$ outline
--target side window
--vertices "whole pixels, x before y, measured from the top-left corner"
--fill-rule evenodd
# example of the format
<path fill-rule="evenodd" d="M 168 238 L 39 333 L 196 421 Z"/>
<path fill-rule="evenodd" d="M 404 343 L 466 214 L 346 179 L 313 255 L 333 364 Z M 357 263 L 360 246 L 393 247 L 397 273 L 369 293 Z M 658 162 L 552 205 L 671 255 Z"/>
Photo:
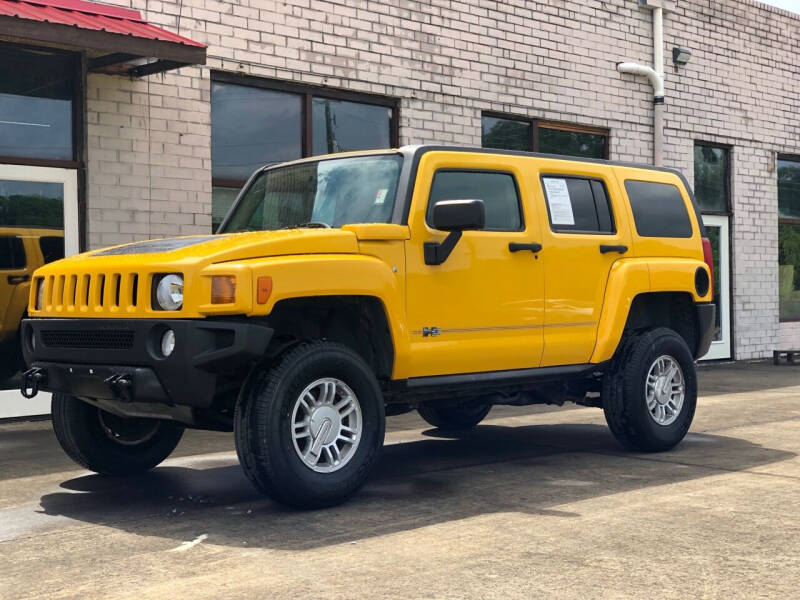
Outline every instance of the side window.
<path fill-rule="evenodd" d="M 39 243 L 45 264 L 59 259 L 64 258 L 64 238 L 56 236 L 44 236 L 39 239 Z"/>
<path fill-rule="evenodd" d="M 637 232 L 641 237 L 661 237 L 688 238 L 692 236 L 692 227 L 683 198 L 679 190 L 675 185 L 632 180 L 628 180 L 624 183 L 631 206 Z"/>
<path fill-rule="evenodd" d="M 444 170 L 435 173 L 429 197 L 425 223 L 432 227 L 433 206 L 441 200 L 468 200 L 478 199 L 484 201 L 485 211 L 485 230 L 506 231 L 518 231 L 522 229 L 522 215 L 518 190 L 514 177 L 510 173 L 485 171 L 466 171 Z"/>
<path fill-rule="evenodd" d="M 22 238 L 15 236 L 0 236 L 0 270 L 24 269 L 26 265 L 26 258 Z"/>
<path fill-rule="evenodd" d="M 605 186 L 602 181 L 587 178 L 555 176 L 543 176 L 542 181 L 548 212 L 551 230 L 557 232 L 611 233 L 615 232 L 614 222 Z"/>

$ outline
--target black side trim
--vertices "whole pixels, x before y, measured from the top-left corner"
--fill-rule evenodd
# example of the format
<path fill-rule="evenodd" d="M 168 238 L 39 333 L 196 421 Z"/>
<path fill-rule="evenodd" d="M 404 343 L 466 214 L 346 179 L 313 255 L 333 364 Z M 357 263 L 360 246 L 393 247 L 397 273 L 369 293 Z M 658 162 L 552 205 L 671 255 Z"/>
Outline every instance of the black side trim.
<path fill-rule="evenodd" d="M 523 385 L 545 381 L 560 380 L 585 376 L 597 371 L 603 371 L 604 363 L 587 363 L 583 364 L 498 371 L 412 378 L 392 382 L 396 390 L 417 393 L 423 393 L 439 391 L 443 389 L 472 388 L 479 386 L 495 387 Z"/>
<path fill-rule="evenodd" d="M 694 359 L 699 359 L 708 353 L 713 338 L 716 312 L 716 305 L 713 303 L 695 303 L 697 314 L 698 336 L 698 341 Z"/>

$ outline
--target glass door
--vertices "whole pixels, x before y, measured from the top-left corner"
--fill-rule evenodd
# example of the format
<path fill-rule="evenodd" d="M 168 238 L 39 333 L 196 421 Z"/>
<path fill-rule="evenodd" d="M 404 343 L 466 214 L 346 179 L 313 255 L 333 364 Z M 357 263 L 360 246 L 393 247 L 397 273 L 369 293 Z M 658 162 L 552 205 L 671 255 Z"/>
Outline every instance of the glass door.
<path fill-rule="evenodd" d="M 717 307 L 714 337 L 709 351 L 701 360 L 729 359 L 731 355 L 730 326 L 730 285 L 729 216 L 720 216 L 704 215 L 703 219 L 707 236 L 711 242 L 714 272 L 713 288 L 714 292 L 714 301 Z"/>
<path fill-rule="evenodd" d="M 69 169 L 8 165 L 0 165 L 0 419 L 49 413 L 49 394 L 41 394 L 30 400 L 23 398 L 19 391 L 20 371 L 25 368 L 21 352 L 18 332 L 20 321 L 25 317 L 33 272 L 43 264 L 78 252 L 77 171 Z"/>

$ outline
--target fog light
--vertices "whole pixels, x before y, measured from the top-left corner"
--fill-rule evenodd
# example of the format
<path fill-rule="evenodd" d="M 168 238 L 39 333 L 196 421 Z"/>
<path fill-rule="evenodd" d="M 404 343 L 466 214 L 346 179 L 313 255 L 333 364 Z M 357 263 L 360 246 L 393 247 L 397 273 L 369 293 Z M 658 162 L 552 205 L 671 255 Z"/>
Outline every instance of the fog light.
<path fill-rule="evenodd" d="M 167 329 L 162 336 L 161 341 L 161 352 L 164 357 L 169 357 L 172 353 L 174 349 L 175 345 L 175 335 L 173 330 Z"/>

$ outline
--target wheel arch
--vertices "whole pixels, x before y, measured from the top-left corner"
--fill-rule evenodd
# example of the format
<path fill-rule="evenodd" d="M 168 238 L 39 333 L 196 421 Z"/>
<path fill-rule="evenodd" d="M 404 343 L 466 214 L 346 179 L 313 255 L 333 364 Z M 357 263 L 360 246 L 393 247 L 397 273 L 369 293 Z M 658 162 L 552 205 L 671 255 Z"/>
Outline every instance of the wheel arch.
<path fill-rule="evenodd" d="M 372 369 L 379 381 L 386 381 L 391 378 L 395 362 L 396 351 L 391 325 L 385 304 L 377 296 L 359 295 L 329 295 L 289 298 L 278 301 L 265 321 L 275 330 L 272 342 L 267 350 L 267 360 L 273 358 L 287 349 L 303 341 L 324 339 L 341 343 L 356 352 Z"/>
<path fill-rule="evenodd" d="M 689 258 L 641 258 L 616 261 L 612 266 L 607 283 L 603 309 L 599 320 L 597 340 L 590 362 L 599 363 L 612 359 L 626 330 L 653 327 L 667 327 L 679 333 L 694 354 L 698 345 L 697 316 L 694 309 L 685 317 L 694 324 L 690 332 L 687 324 L 683 324 L 674 315 L 675 310 L 684 311 L 687 305 L 694 307 L 694 302 L 711 302 L 711 289 L 702 297 L 696 293 L 694 277 L 698 268 L 708 269 L 703 262 Z M 672 309 L 671 302 L 676 302 L 677 309 Z"/>

